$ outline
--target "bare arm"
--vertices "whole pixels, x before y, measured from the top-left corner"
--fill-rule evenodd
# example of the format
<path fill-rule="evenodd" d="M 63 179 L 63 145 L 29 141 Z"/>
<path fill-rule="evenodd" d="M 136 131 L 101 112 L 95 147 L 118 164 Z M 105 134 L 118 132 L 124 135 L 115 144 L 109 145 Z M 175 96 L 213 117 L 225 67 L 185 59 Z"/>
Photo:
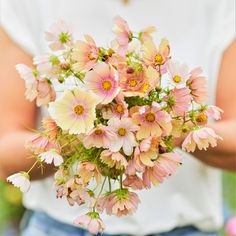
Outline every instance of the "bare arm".
<path fill-rule="evenodd" d="M 32 133 L 26 128 L 35 128 L 35 123 L 37 114 L 37 110 L 35 104 L 27 101 L 24 96 L 25 89 L 23 80 L 20 79 L 15 69 L 15 64 L 22 63 L 30 65 L 32 60 L 31 56 L 27 54 L 18 46 L 11 41 L 0 27 L 0 36 L 1 40 L 0 47 L 0 79 L 1 83 L 0 90 L 0 108 L 1 112 L 0 119 L 0 179 L 4 179 L 15 172 L 28 170 L 34 162 L 34 160 L 30 158 L 30 154 L 24 147 L 25 142 Z M 34 178 L 38 178 L 40 176 L 40 169 L 33 174 Z"/>
<path fill-rule="evenodd" d="M 222 58 L 221 66 L 218 80 L 216 101 L 216 105 L 225 111 L 222 116 L 222 120 L 210 125 L 223 139 L 223 141 L 219 141 L 217 147 L 213 149 L 209 149 L 207 152 L 201 151 L 197 151 L 195 155 L 200 160 L 204 162 L 209 165 L 223 169 L 232 171 L 236 171 L 236 39 L 228 48 L 225 52 Z"/>

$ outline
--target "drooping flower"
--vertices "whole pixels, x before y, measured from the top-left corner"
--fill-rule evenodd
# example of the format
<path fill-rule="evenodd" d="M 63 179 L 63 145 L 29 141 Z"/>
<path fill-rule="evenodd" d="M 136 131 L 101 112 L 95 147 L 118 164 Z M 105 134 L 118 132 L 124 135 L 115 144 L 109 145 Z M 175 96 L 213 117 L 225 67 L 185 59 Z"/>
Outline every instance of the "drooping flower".
<path fill-rule="evenodd" d="M 78 217 L 74 220 L 74 224 L 80 226 L 84 227 L 88 229 L 89 233 L 96 235 L 101 232 L 104 231 L 105 227 L 105 226 L 98 213 L 94 212 L 91 212 L 84 215 Z"/>
<path fill-rule="evenodd" d="M 37 133 L 33 135 L 26 141 L 25 145 L 25 149 L 26 148 L 30 150 L 36 154 L 38 154 L 47 151 L 51 149 L 56 149 L 60 154 L 61 148 L 57 141 L 55 140 L 50 140 L 49 138 Z"/>
<path fill-rule="evenodd" d="M 136 175 L 129 175 L 125 177 L 127 178 L 123 181 L 123 185 L 127 187 L 129 187 L 134 190 L 141 190 L 145 188 L 145 184 L 144 186 L 143 180 Z"/>
<path fill-rule="evenodd" d="M 79 168 L 77 172 L 77 173 L 82 179 L 84 183 L 84 184 L 88 184 L 92 177 L 96 177 L 95 178 L 98 184 L 101 182 L 101 175 L 96 164 L 94 164 L 86 161 L 82 163 L 81 163 Z"/>
<path fill-rule="evenodd" d="M 87 202 L 90 201 L 90 196 L 87 190 L 84 186 L 82 179 L 77 177 L 69 178 L 69 180 L 67 176 L 66 180 L 63 174 L 61 177 L 59 172 L 59 176 L 55 176 L 57 188 L 57 197 L 61 197 L 65 196 L 67 199 L 68 203 L 72 206 L 74 206 L 75 203 L 79 205 L 79 206 L 83 204 L 87 201 Z M 59 182 L 59 186 L 58 184 Z"/>
<path fill-rule="evenodd" d="M 175 115 L 182 115 L 186 112 L 188 111 L 192 97 L 190 94 L 190 92 L 191 92 L 189 88 L 185 87 L 186 88 L 175 88 L 172 90 L 171 90 L 170 94 L 165 97 L 165 101 L 166 100 L 168 105 L 171 109 Z"/>
<path fill-rule="evenodd" d="M 122 147 L 124 152 L 127 155 L 131 155 L 133 151 L 133 147 L 136 146 L 136 142 L 134 134 L 139 128 L 138 126 L 133 123 L 131 118 L 124 118 L 120 119 L 116 118 L 113 118 L 108 121 L 108 126 L 113 130 L 116 135 L 116 138 L 112 141 L 111 141 L 109 145 L 109 149 L 113 152 L 118 152 Z"/>
<path fill-rule="evenodd" d="M 25 82 L 26 91 L 25 94 L 26 99 L 30 100 L 28 101 L 33 101 L 37 96 L 37 82 L 36 75 L 37 75 L 36 71 L 35 71 L 29 67 L 23 64 L 18 64 L 17 66 L 16 64 L 16 69 L 18 72 L 20 76 Z"/>
<path fill-rule="evenodd" d="M 93 147 L 102 148 L 100 147 L 106 148 L 109 146 L 109 142 L 115 139 L 115 133 L 107 126 L 105 126 L 101 124 L 100 123 L 97 127 L 92 130 L 84 137 L 83 142 L 84 146 L 88 149 L 92 147 Z"/>
<path fill-rule="evenodd" d="M 69 24 L 62 20 L 55 23 L 50 27 L 48 32 L 45 32 L 45 36 L 46 40 L 50 42 L 49 47 L 54 51 L 61 50 L 65 49 L 65 46 L 71 46 L 73 38 L 72 37 L 72 28 Z"/>
<path fill-rule="evenodd" d="M 53 88 L 49 83 L 49 81 L 43 80 L 45 81 L 41 81 L 39 80 L 37 84 L 37 98 L 36 102 L 37 106 L 47 105 L 50 102 L 54 101 L 56 97 L 56 94 Z"/>
<path fill-rule="evenodd" d="M 222 138 L 218 135 L 217 135 L 213 129 L 206 127 L 199 127 L 196 129 L 191 131 L 187 136 L 182 144 L 182 149 L 187 151 L 188 152 L 194 152 L 197 146 L 201 151 L 202 149 L 206 150 L 209 146 L 214 147 L 217 145 L 217 141 L 218 139 L 222 140 Z"/>
<path fill-rule="evenodd" d="M 151 188 L 151 184 L 153 184 L 155 186 L 163 182 L 166 177 L 168 177 L 176 172 L 177 167 L 181 164 L 181 158 L 178 154 L 174 153 L 163 153 L 165 154 L 160 154 L 158 158 L 155 162 L 154 166 L 146 168 L 144 173 L 143 174 L 143 182 L 146 188 Z"/>
<path fill-rule="evenodd" d="M 158 49 L 152 40 L 148 40 L 144 42 L 142 47 L 143 55 L 144 64 L 149 65 L 156 67 L 158 70 L 160 67 L 160 71 L 162 74 L 166 72 L 166 63 L 169 61 L 170 57 L 170 48 L 169 43 L 167 39 L 162 39 Z"/>
<path fill-rule="evenodd" d="M 132 32 L 131 32 L 127 23 L 124 19 L 119 16 L 118 16 L 114 18 L 114 25 L 112 30 L 116 35 L 115 41 L 118 45 L 118 54 L 122 55 L 123 57 L 126 53 L 128 48 L 128 44 L 132 39 Z"/>
<path fill-rule="evenodd" d="M 29 174 L 25 172 L 19 172 L 21 173 L 17 173 L 12 175 L 7 178 L 7 181 L 12 183 L 12 184 L 18 188 L 24 193 L 28 192 L 30 188 L 31 185 L 30 180 Z"/>
<path fill-rule="evenodd" d="M 133 192 L 130 192 L 126 189 L 119 189 L 115 191 L 114 191 L 110 194 L 101 198 L 98 202 L 98 207 L 101 212 L 105 210 L 108 215 L 115 215 L 119 217 L 126 215 L 132 215 L 137 209 L 138 205 L 140 202 L 139 198 L 137 194 Z"/>
<path fill-rule="evenodd" d="M 212 118 L 215 120 L 220 120 L 221 118 L 221 113 L 223 113 L 223 110 L 218 107 L 213 105 L 209 105 L 204 111 L 203 113 L 207 116 L 207 117 Z"/>
<path fill-rule="evenodd" d="M 38 77 L 38 72 L 32 69 L 27 66 L 22 64 L 17 64 L 16 68 L 21 77 L 25 82 L 26 90 L 25 94 L 26 98 L 30 101 L 33 101 L 35 98 L 37 106 L 46 105 L 51 101 L 55 101 L 55 92 L 52 86 L 50 81 L 44 78 L 42 78 Z"/>
<path fill-rule="evenodd" d="M 186 86 L 186 82 L 189 77 L 189 70 L 187 65 L 185 64 L 180 64 L 180 63 L 176 61 L 177 62 L 170 61 L 168 64 L 168 68 L 170 76 L 170 84 L 177 88 L 184 88 Z"/>
<path fill-rule="evenodd" d="M 160 137 L 162 134 L 167 135 L 171 132 L 172 127 L 171 123 L 171 119 L 170 115 L 166 112 L 161 110 L 161 109 L 160 105 L 155 102 L 153 102 L 151 106 L 144 106 L 140 108 L 138 112 L 134 113 L 132 116 L 134 123 L 140 125 L 140 128 L 136 135 L 138 139 L 144 139 L 150 137 L 148 136 L 153 136 Z"/>
<path fill-rule="evenodd" d="M 48 117 L 44 117 L 46 118 L 43 118 L 42 123 L 43 127 L 49 135 L 51 139 L 55 139 L 58 134 L 60 130 L 60 128 L 59 128 L 54 120 Z"/>
<path fill-rule="evenodd" d="M 71 134 L 77 134 L 86 133 L 90 131 L 94 126 L 94 120 L 96 119 L 95 108 L 97 104 L 97 96 L 88 91 L 83 90 L 78 87 L 72 90 L 65 91 L 61 97 L 54 102 L 49 104 L 49 112 L 52 118 L 56 121 L 57 125 L 63 129 L 68 131 Z"/>
<path fill-rule="evenodd" d="M 136 173 L 137 172 L 141 172 L 142 174 L 145 170 L 145 165 L 141 162 L 140 157 L 140 149 L 137 145 L 135 148 L 134 155 L 134 157 L 130 160 L 129 160 L 127 168 L 125 170 L 125 174 L 128 175 L 135 175 Z"/>
<path fill-rule="evenodd" d="M 85 203 L 91 203 L 93 200 L 88 191 L 84 186 L 83 184 L 83 180 L 80 178 L 71 178 L 64 183 L 66 184 L 63 184 L 63 196 L 64 194 L 67 198 L 68 203 L 72 206 L 74 206 L 75 203 L 79 205 L 79 206 L 84 204 Z"/>
<path fill-rule="evenodd" d="M 115 152 L 115 153 L 108 150 L 105 150 L 101 153 L 100 157 L 101 161 L 106 164 L 111 168 L 115 167 L 117 169 L 124 169 L 126 168 L 128 164 L 126 159 L 123 155 L 118 152 Z"/>
<path fill-rule="evenodd" d="M 42 163 L 43 161 L 48 164 L 52 164 L 53 162 L 54 166 L 60 166 L 63 162 L 63 158 L 58 152 L 56 149 L 51 149 L 51 150 L 39 154 L 39 158 L 41 159 Z"/>
<path fill-rule="evenodd" d="M 91 91 L 92 91 L 99 97 L 101 101 L 99 102 L 102 104 L 107 104 L 111 102 L 119 92 L 118 84 L 117 80 L 118 80 L 117 76 L 118 76 L 114 69 L 110 66 L 104 63 L 100 63 L 95 66 L 93 70 L 88 72 L 85 77 L 84 79 L 85 83 Z"/>
<path fill-rule="evenodd" d="M 72 59 L 77 63 L 73 64 L 73 69 L 78 72 L 79 71 L 88 71 L 94 67 L 97 62 L 97 61 L 99 54 L 99 50 L 95 42 L 91 36 L 87 35 L 83 36 L 85 37 L 86 42 L 79 40 L 75 43 L 74 48 L 72 54 Z"/>
<path fill-rule="evenodd" d="M 190 72 L 190 77 L 187 81 L 187 85 L 188 85 L 191 91 L 191 93 L 195 102 L 199 104 L 201 104 L 205 102 L 207 100 L 208 96 L 208 95 L 207 85 L 206 78 L 200 74 L 202 74 L 202 69 L 200 68 L 196 68 Z"/>

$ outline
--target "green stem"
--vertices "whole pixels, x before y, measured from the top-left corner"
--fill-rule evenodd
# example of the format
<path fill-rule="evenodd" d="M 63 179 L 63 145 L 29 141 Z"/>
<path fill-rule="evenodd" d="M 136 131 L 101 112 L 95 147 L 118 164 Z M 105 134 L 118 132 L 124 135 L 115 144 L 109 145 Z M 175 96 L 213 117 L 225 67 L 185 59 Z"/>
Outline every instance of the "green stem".
<path fill-rule="evenodd" d="M 123 189 L 123 179 L 122 181 L 123 174 L 120 174 L 120 189 Z"/>
<path fill-rule="evenodd" d="M 109 188 L 109 192 L 113 191 L 112 190 L 111 182 L 111 178 L 109 176 L 108 178 Z"/>
<path fill-rule="evenodd" d="M 95 202 L 93 208 L 94 213 L 95 211 L 95 209 L 98 199 L 100 196 L 103 190 L 106 180 L 107 176 L 104 178 L 103 184 L 102 182 L 102 186 L 98 195 Z"/>
<path fill-rule="evenodd" d="M 37 160 L 31 167 L 28 171 L 27 174 L 29 174 L 31 172 L 38 162 Z"/>

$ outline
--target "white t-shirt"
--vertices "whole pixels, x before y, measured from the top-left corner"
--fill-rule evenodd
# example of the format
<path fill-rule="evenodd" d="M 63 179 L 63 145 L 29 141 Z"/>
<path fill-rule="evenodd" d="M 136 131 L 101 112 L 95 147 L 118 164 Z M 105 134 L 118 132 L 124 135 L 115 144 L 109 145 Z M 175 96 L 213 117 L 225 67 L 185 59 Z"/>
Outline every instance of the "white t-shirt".
<path fill-rule="evenodd" d="M 130 0 L 130 4 L 125 6 L 120 0 L 22 0 L 1 0 L 1 24 L 12 39 L 32 55 L 41 54 L 48 51 L 43 32 L 53 23 L 61 19 L 65 19 L 74 25 L 76 39 L 84 34 L 89 34 L 93 36 L 99 45 L 107 45 L 109 40 L 113 38 L 111 31 L 113 17 L 119 15 L 126 19 L 132 29 L 137 31 L 153 24 L 158 28 L 157 39 L 163 36 L 169 38 L 173 57 L 192 66 L 202 66 L 209 80 L 210 103 L 215 104 L 215 90 L 220 60 L 223 52 L 235 36 L 235 30 L 234 0 Z M 184 164 L 179 169 L 176 175 L 170 178 L 163 184 L 150 190 L 139 192 L 141 203 L 138 210 L 133 216 L 120 218 L 103 215 L 106 226 L 106 232 L 112 234 L 124 233 L 136 235 L 142 235 L 167 231 L 177 227 L 188 225 L 193 225 L 204 231 L 217 230 L 222 224 L 221 180 L 219 171 L 205 165 L 186 153 L 181 153 L 184 157 Z M 60 221 L 71 224 L 74 218 L 86 210 L 82 207 L 70 207 L 65 199 L 57 200 L 52 186 L 53 180 L 49 179 L 34 182 L 30 191 L 24 198 L 24 203 L 27 208 L 44 211 L 52 217 Z"/>

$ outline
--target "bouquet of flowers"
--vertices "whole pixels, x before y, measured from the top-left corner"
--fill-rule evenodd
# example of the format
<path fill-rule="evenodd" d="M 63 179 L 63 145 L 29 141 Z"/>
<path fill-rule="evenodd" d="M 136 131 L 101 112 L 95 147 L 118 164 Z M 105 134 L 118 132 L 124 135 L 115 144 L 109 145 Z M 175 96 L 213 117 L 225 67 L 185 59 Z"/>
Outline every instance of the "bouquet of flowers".
<path fill-rule="evenodd" d="M 123 216 L 133 214 L 136 210 L 140 201 L 136 190 L 148 189 L 161 183 L 168 177 L 174 174 L 182 162 L 180 154 L 175 153 L 174 148 L 179 146 L 187 152 L 193 152 L 197 148 L 206 150 L 210 146 L 214 147 L 219 137 L 207 124 L 209 119 L 220 120 L 221 110 L 217 106 L 205 105 L 207 98 L 206 80 L 200 68 L 189 70 L 187 65 L 172 60 L 168 40 L 163 38 L 158 46 L 153 41 L 152 34 L 156 28 L 149 27 L 137 33 L 131 31 L 126 21 L 119 16 L 114 19 L 113 31 L 115 36 L 109 47 L 98 47 L 91 36 L 85 35 L 83 40 L 73 40 L 71 26 L 63 21 L 54 24 L 46 34 L 51 52 L 34 58 L 35 69 L 22 64 L 15 66 L 26 85 L 26 98 L 31 101 L 36 100 L 37 106 L 46 106 L 50 115 L 42 119 L 42 129 L 36 132 L 26 144 L 26 148 L 31 149 L 35 164 L 28 172 L 21 172 L 11 176 L 7 179 L 24 192 L 30 189 L 30 172 L 37 165 L 51 164 L 55 165 L 55 176 L 56 196 L 59 198 L 66 197 L 70 206 L 86 204 L 88 208 L 88 213 L 75 219 L 74 224 L 87 227 L 90 232 L 95 234 L 104 230 L 104 225 L 99 214 L 105 211 L 109 215 Z"/>

